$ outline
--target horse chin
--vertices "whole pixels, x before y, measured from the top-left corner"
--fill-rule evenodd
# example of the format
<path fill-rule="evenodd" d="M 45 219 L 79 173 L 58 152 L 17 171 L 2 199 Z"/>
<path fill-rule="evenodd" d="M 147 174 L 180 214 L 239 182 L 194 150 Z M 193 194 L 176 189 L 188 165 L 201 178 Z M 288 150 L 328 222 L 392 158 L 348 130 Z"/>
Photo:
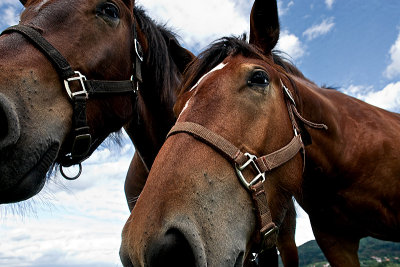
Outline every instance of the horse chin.
<path fill-rule="evenodd" d="M 40 192 L 44 185 L 46 180 L 46 174 L 50 168 L 54 161 L 58 153 L 60 146 L 58 142 L 51 142 L 48 146 L 46 150 L 36 162 L 28 162 L 24 164 L 34 165 L 24 174 L 17 176 L 21 176 L 17 183 L 10 188 L 6 189 L 3 193 L 0 190 L 0 204 L 4 204 L 17 202 L 25 200 L 35 195 Z M 15 165 L 14 168 L 17 168 L 21 166 Z"/>
<path fill-rule="evenodd" d="M 135 232 L 127 232 L 131 223 L 135 224 L 134 218 L 125 225 L 120 252 L 120 257 L 124 267 L 143 266 L 150 266 L 154 267 L 171 266 L 200 267 L 211 266 L 242 267 L 244 263 L 246 244 L 246 240 L 238 240 L 230 235 L 219 236 L 217 232 L 215 236 L 206 240 L 203 237 L 206 224 L 201 223 L 202 227 L 198 228 L 196 223 L 191 220 L 186 216 L 178 216 L 165 225 L 154 229 L 150 237 L 146 237 L 143 241 L 148 243 L 145 245 L 141 244 L 132 244 L 130 239 L 123 238 L 131 234 L 136 237 Z M 227 246 L 221 241 L 223 240 L 233 246 Z M 138 258 L 131 255 L 142 255 Z"/>

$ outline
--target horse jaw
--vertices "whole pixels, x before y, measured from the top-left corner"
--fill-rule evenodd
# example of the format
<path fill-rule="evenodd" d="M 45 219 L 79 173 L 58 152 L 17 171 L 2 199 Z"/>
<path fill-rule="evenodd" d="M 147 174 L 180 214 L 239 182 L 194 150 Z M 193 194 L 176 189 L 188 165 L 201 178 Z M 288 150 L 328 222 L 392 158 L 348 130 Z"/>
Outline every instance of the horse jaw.
<path fill-rule="evenodd" d="M 229 163 L 222 157 L 216 157 L 216 165 L 204 167 L 204 158 L 191 157 L 185 146 L 175 147 L 176 143 L 192 142 L 191 136 L 179 135 L 168 139 L 158 155 L 151 170 L 145 187 L 140 196 L 124 229 L 120 255 L 126 267 L 131 263 L 135 266 L 163 261 L 166 266 L 200 266 L 241 266 L 249 249 L 255 223 L 252 200 L 246 191 L 239 183 Z M 164 256 L 162 248 L 167 246 L 169 253 L 173 254 L 179 250 L 191 251 L 192 257 L 187 257 L 183 263 L 175 259 Z M 191 146 L 191 151 L 199 151 L 199 154 L 214 157 L 214 151 L 198 142 L 195 146 Z M 194 170 L 186 168 L 186 164 L 199 167 Z M 175 167 L 171 168 L 161 168 L 166 164 Z M 177 153 L 181 157 L 174 157 L 169 153 Z M 172 243 L 168 240 L 179 240 Z"/>
<path fill-rule="evenodd" d="M 63 94 L 57 75 L 52 69 L 50 63 L 43 64 L 40 70 L 35 62 L 40 57 L 31 46 L 27 46 L 22 49 L 18 48 L 22 38 L 18 36 L 11 36 L 0 41 L 0 63 L 0 84 L 0 111 L 4 115 L 0 117 L 3 130 L 0 139 L 0 203 L 7 203 L 25 200 L 39 192 L 45 184 L 46 174 L 57 156 L 61 144 L 69 131 L 70 119 L 72 112 L 70 104 Z M 29 70 L 18 69 L 19 59 L 13 53 L 20 53 L 26 59 L 24 64 L 28 65 Z M 17 47 L 16 51 L 7 51 L 10 41 Z M 36 81 L 45 81 L 51 79 L 58 82 L 44 82 L 40 84 Z"/>

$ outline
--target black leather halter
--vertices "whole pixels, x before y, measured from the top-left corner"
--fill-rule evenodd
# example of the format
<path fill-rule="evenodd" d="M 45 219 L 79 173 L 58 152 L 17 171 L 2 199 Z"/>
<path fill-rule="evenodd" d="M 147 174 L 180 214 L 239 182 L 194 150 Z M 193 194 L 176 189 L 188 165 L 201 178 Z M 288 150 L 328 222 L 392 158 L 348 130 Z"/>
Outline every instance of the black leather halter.
<path fill-rule="evenodd" d="M 73 129 L 70 134 L 72 145 L 68 154 L 58 155 L 58 161 L 61 165 L 61 172 L 64 177 L 71 180 L 78 178 L 82 170 L 81 162 L 88 158 L 103 140 L 92 140 L 86 116 L 86 107 L 87 99 L 98 96 L 132 93 L 131 94 L 137 95 L 140 82 L 142 84 L 141 64 L 143 60 L 143 54 L 141 46 L 137 40 L 136 24 L 133 28 L 135 51 L 135 57 L 133 64 L 134 75 L 132 75 L 131 80 L 116 81 L 92 80 L 87 80 L 85 76 L 78 71 L 74 71 L 68 62 L 57 49 L 52 46 L 42 35 L 39 31 L 30 26 L 22 25 L 10 26 L 0 34 L 18 33 L 23 36 L 41 52 L 42 52 L 53 65 L 59 76 L 71 101 L 73 108 Z M 64 174 L 62 167 L 69 167 L 73 165 L 79 165 L 79 173 L 74 177 L 69 177 Z M 72 91 L 70 85 L 72 82 L 79 83 L 80 91 Z"/>

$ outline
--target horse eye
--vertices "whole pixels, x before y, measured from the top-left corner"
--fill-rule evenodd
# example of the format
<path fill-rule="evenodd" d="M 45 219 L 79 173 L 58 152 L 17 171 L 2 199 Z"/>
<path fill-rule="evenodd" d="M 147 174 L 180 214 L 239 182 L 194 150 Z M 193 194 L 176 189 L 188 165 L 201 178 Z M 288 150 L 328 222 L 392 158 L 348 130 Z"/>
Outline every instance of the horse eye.
<path fill-rule="evenodd" d="M 269 84 L 269 80 L 268 75 L 263 71 L 260 70 L 253 72 L 248 82 L 249 85 L 253 85 L 266 86 Z"/>
<path fill-rule="evenodd" d="M 97 15 L 104 16 L 102 17 L 107 17 L 111 19 L 118 19 L 119 17 L 119 11 L 118 7 L 114 4 L 109 2 L 108 2 L 101 4 L 97 9 Z"/>

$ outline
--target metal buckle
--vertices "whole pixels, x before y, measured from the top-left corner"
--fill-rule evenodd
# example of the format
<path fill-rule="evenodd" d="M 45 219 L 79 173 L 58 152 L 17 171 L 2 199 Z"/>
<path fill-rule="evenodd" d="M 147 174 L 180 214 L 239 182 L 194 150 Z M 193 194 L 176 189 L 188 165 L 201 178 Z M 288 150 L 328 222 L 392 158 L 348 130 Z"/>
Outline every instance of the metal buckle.
<path fill-rule="evenodd" d="M 283 83 L 281 79 L 280 81 L 285 93 L 294 106 L 296 106 L 295 100 L 294 99 L 291 93 L 287 87 L 283 84 Z"/>
<path fill-rule="evenodd" d="M 140 44 L 137 40 L 137 39 L 134 40 L 135 50 L 136 54 L 141 62 L 143 62 L 143 54 L 142 49 Z"/>
<path fill-rule="evenodd" d="M 138 82 L 134 80 L 134 76 L 132 74 L 130 80 L 130 81 L 134 83 L 135 86 L 136 84 L 136 86 L 133 91 L 134 94 L 138 94 L 139 92 L 139 82 Z"/>
<path fill-rule="evenodd" d="M 243 154 L 249 158 L 249 160 L 241 166 L 236 165 L 235 163 L 235 169 L 239 179 L 244 186 L 245 187 L 249 190 L 251 190 L 251 187 L 255 184 L 259 182 L 264 182 L 265 180 L 265 173 L 262 173 L 258 167 L 255 161 L 257 158 L 256 156 L 248 153 Z M 256 172 L 257 174 L 252 180 L 251 182 L 247 182 L 242 172 L 245 169 L 249 166 L 250 164 Z"/>
<path fill-rule="evenodd" d="M 267 246 L 267 242 L 268 238 L 269 238 L 274 234 L 279 232 L 279 227 L 275 225 L 275 226 L 270 229 L 265 233 L 263 235 L 261 245 L 261 251 L 263 251 L 265 249 L 270 247 L 271 246 Z M 272 243 L 276 243 L 276 239 L 275 241 Z"/>
<path fill-rule="evenodd" d="M 86 95 L 86 99 L 88 99 L 88 93 L 83 82 L 86 81 L 86 77 L 83 75 L 78 71 L 74 71 L 74 73 L 77 75 L 69 78 L 65 80 L 64 81 L 65 88 L 68 94 L 71 99 L 75 96 L 78 95 Z M 79 81 L 82 89 L 81 91 L 73 92 L 72 93 L 69 84 L 69 83 L 73 81 Z"/>
<path fill-rule="evenodd" d="M 74 139 L 71 151 L 71 156 L 74 157 L 83 157 L 87 155 L 90 149 L 91 145 L 91 135 L 89 134 L 82 134 L 75 136 L 75 139 Z"/>

